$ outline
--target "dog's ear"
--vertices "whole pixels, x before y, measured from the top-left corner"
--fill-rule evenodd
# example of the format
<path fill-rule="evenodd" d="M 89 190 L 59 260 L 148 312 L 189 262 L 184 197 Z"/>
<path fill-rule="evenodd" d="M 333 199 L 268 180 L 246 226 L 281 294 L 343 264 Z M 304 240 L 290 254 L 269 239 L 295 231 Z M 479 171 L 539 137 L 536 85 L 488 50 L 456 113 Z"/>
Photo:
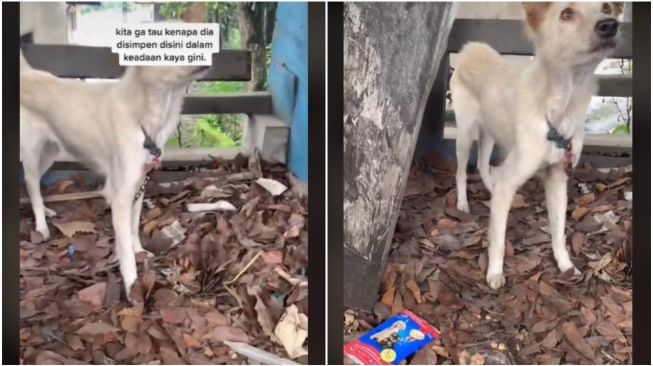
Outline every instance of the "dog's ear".
<path fill-rule="evenodd" d="M 193 4 L 190 9 L 186 11 L 181 15 L 181 19 L 185 22 L 190 23 L 201 23 L 206 22 L 207 18 L 207 8 L 206 3 L 202 2 L 198 2 Z"/>
<path fill-rule="evenodd" d="M 623 2 L 612 2 L 612 7 L 614 11 L 614 15 L 617 16 L 623 15 L 625 3 Z"/>
<path fill-rule="evenodd" d="M 526 15 L 526 21 L 531 31 L 535 32 L 544 19 L 545 15 L 553 3 L 549 2 L 522 2 L 522 7 L 524 8 Z"/>

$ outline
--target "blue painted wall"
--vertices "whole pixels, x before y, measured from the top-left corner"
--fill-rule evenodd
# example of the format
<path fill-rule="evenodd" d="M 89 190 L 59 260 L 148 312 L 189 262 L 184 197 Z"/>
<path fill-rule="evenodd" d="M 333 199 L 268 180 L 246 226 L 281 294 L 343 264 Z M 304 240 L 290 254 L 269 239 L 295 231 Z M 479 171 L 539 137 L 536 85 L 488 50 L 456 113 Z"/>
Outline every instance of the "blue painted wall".
<path fill-rule="evenodd" d="M 308 182 L 308 143 L 307 139 L 308 129 L 308 30 L 308 6 L 306 2 L 279 2 L 277 8 L 275 25 L 272 43 L 272 54 L 268 82 L 274 109 L 276 114 L 291 126 L 288 160 L 291 172 L 304 182 Z"/>

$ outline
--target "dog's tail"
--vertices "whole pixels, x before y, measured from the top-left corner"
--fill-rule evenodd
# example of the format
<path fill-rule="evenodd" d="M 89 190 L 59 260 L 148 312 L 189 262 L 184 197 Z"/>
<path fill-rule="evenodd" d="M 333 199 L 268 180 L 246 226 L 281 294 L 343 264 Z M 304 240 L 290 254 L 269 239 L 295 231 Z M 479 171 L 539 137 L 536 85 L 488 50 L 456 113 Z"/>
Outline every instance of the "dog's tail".
<path fill-rule="evenodd" d="M 500 55 L 495 50 L 485 43 L 471 42 L 464 46 L 458 55 L 457 65 L 455 70 L 456 78 L 464 84 L 475 94 L 479 95 L 487 85 L 492 82 L 492 78 L 502 71 L 505 66 L 505 62 Z"/>
<path fill-rule="evenodd" d="M 26 60 L 22 52 L 20 52 L 20 100 L 21 106 L 33 109 L 40 112 L 51 107 L 48 103 L 52 100 L 51 96 L 59 92 L 53 85 L 58 81 L 55 76 L 48 72 L 32 68 Z"/>

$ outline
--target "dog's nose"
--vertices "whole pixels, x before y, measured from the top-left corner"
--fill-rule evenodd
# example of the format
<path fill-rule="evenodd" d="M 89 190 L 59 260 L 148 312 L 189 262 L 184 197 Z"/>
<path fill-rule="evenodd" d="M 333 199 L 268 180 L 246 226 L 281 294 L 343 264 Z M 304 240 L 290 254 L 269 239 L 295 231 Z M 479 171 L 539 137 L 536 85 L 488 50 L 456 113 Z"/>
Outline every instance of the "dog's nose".
<path fill-rule="evenodd" d="M 597 22 L 595 28 L 596 33 L 602 38 L 611 38 L 615 36 L 617 32 L 619 24 L 615 19 L 607 18 L 609 19 L 604 19 Z"/>

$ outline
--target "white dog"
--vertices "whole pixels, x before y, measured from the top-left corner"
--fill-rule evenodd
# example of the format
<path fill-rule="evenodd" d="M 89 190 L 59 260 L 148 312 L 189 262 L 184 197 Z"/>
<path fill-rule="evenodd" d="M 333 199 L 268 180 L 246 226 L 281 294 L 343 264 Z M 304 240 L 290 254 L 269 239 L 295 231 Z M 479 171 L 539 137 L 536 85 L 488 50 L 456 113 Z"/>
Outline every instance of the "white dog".
<path fill-rule="evenodd" d="M 519 187 L 536 174 L 544 180 L 553 251 L 560 272 L 571 270 L 580 274 L 571 261 L 565 245 L 565 218 L 567 203 L 567 168 L 576 166 L 582 150 L 584 133 L 583 125 L 591 98 L 598 88 L 594 70 L 616 47 L 620 21 L 623 13 L 623 3 L 522 3 L 526 14 L 525 28 L 535 47 L 535 59 L 525 67 L 511 63 L 486 44 L 469 42 L 460 52 L 458 64 L 450 83 L 457 126 L 457 208 L 469 212 L 466 191 L 466 168 L 472 143 L 478 140 L 478 166 L 484 184 L 492 193 L 489 232 L 489 261 L 486 281 L 493 290 L 504 286 L 503 263 L 507 217 L 513 197 Z M 501 165 L 490 170 L 490 155 L 495 142 L 505 159 Z"/>
<path fill-rule="evenodd" d="M 160 151 L 178 124 L 185 91 L 190 82 L 199 78 L 208 70 L 209 66 L 149 66 L 129 67 L 117 83 L 92 84 L 77 80 L 67 80 L 30 67 L 21 52 L 20 91 L 20 153 L 25 175 L 26 186 L 30 197 L 36 222 L 36 230 L 47 239 L 50 234 L 44 215 L 54 213 L 44 206 L 39 184 L 40 178 L 56 160 L 73 156 L 100 175 L 106 177 L 104 194 L 111 207 L 117 255 L 128 298 L 137 276 L 135 254 L 143 251 L 138 234 L 143 197 L 141 187 L 153 164 L 157 164 Z M 205 19 L 200 9 L 193 7 L 185 20 L 199 22 Z"/>

